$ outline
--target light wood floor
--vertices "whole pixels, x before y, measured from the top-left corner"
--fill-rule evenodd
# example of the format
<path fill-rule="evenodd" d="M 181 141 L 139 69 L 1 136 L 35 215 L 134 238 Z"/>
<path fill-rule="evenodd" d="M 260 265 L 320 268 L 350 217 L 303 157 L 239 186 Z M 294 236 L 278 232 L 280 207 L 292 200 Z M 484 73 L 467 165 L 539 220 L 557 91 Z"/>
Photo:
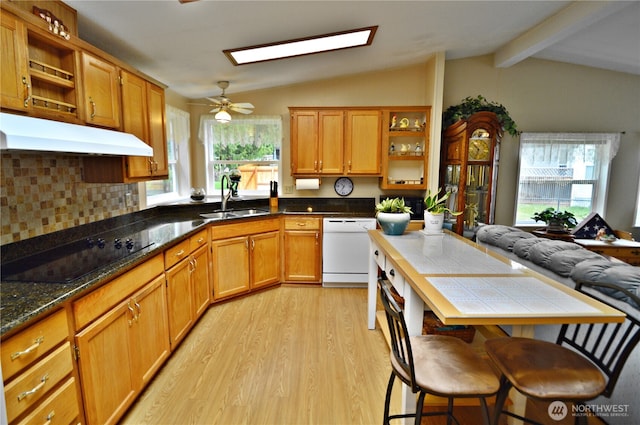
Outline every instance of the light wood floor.
<path fill-rule="evenodd" d="M 122 424 L 381 424 L 385 387 L 390 370 L 387 347 L 381 332 L 366 329 L 366 289 L 355 289 L 284 286 L 210 308 L 128 413 Z"/>
<path fill-rule="evenodd" d="M 388 348 L 380 330 L 371 331 L 366 328 L 366 289 L 284 286 L 212 307 L 202 318 L 120 423 L 127 425 L 253 424 L 345 424 L 381 424 L 386 386 L 390 371 Z M 477 407 L 455 407 L 456 416 L 462 425 L 476 425 L 480 423 Z M 397 412 L 400 405 L 400 383 L 396 380 L 391 413 Z M 445 424 L 444 418 L 424 418 L 422 425 Z"/>

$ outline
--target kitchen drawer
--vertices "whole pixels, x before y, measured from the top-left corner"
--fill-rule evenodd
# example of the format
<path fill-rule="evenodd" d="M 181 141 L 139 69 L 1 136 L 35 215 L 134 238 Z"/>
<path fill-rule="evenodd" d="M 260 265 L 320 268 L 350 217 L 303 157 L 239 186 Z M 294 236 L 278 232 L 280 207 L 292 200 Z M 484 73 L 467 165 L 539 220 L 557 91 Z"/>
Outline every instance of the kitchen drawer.
<path fill-rule="evenodd" d="M 255 220 L 244 220 L 231 224 L 212 225 L 211 230 L 211 240 L 217 240 L 224 239 L 247 235 L 265 233 L 275 231 L 279 231 L 280 227 L 280 218 L 275 218 L 267 219 L 263 218 L 259 218 Z"/>
<path fill-rule="evenodd" d="M 24 372 L 12 381 L 5 385 L 5 397 L 8 421 L 11 421 L 41 400 L 45 394 L 71 373 L 73 368 L 72 361 L 71 344 L 67 341 L 66 343 Z"/>
<path fill-rule="evenodd" d="M 164 266 L 165 270 L 167 270 L 180 261 L 188 257 L 190 252 L 189 250 L 190 242 L 188 238 L 178 244 L 166 250 L 164 254 Z"/>
<path fill-rule="evenodd" d="M 284 226 L 285 230 L 320 230 L 322 221 L 320 217 L 285 217 L 284 222 L 285 222 Z"/>
<path fill-rule="evenodd" d="M 405 282 L 403 277 L 397 270 L 395 266 L 391 261 L 386 261 L 385 273 L 387 278 L 392 284 L 400 296 L 404 296 L 404 292 Z"/>
<path fill-rule="evenodd" d="M 201 246 L 206 245 L 208 241 L 208 229 L 205 229 L 190 237 L 189 242 L 189 252 L 193 252 Z"/>
<path fill-rule="evenodd" d="M 159 254 L 141 264 L 124 274 L 116 278 L 75 302 L 73 306 L 75 325 L 75 330 L 79 331 L 91 322 L 110 310 L 131 294 L 141 288 L 156 277 L 164 273 L 164 262 L 163 255 Z"/>
<path fill-rule="evenodd" d="M 376 244 L 372 242 L 371 245 L 371 254 L 374 258 L 381 270 L 385 270 L 386 264 L 386 256 L 383 252 Z"/>
<path fill-rule="evenodd" d="M 32 410 L 32 412 L 21 421 L 16 424 L 20 425 L 43 424 L 52 425 L 67 425 L 79 417 L 79 406 L 78 395 L 75 383 L 75 379 L 71 377 L 39 405 Z"/>
<path fill-rule="evenodd" d="M 2 342 L 1 358 L 2 372 L 5 382 L 11 378 L 51 349 L 66 339 L 69 333 L 66 310 L 59 310 L 59 311 L 33 325 L 7 340 Z"/>

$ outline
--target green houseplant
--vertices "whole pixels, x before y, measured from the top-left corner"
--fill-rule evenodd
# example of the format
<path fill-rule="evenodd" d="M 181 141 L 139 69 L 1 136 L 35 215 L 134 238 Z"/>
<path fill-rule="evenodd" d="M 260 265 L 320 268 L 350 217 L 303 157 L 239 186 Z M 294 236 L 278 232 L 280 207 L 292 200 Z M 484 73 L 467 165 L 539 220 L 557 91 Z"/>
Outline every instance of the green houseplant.
<path fill-rule="evenodd" d="M 443 116 L 443 129 L 445 129 L 459 120 L 466 119 L 477 112 L 486 111 L 495 113 L 503 129 L 512 136 L 518 136 L 519 132 L 515 123 L 509 114 L 508 110 L 503 105 L 496 102 L 489 101 L 480 94 L 476 97 L 466 97 L 460 104 L 451 106 L 444 111 Z"/>
<path fill-rule="evenodd" d="M 577 221 L 573 213 L 566 211 L 555 210 L 554 208 L 550 207 L 535 213 L 531 218 L 537 222 L 541 221 L 547 223 L 547 231 L 553 233 L 562 233 L 567 231 L 567 229 L 575 227 L 577 225 Z"/>
<path fill-rule="evenodd" d="M 441 233 L 443 228 L 445 211 L 454 216 L 462 214 L 462 212 L 454 212 L 447 207 L 446 201 L 448 200 L 452 193 L 451 191 L 445 191 L 441 196 L 442 188 L 440 188 L 433 194 L 429 188 L 424 199 L 425 209 L 424 215 L 425 227 L 425 233 Z"/>
<path fill-rule="evenodd" d="M 411 208 L 405 204 L 404 198 L 387 198 L 376 205 L 376 218 L 384 233 L 390 235 L 399 235 L 403 234 L 410 221 Z"/>

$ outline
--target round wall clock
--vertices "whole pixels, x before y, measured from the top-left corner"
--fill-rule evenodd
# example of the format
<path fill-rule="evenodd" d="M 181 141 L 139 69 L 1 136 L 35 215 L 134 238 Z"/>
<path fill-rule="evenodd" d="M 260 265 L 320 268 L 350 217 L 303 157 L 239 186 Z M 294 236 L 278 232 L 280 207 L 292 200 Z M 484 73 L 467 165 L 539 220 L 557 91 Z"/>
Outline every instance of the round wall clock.
<path fill-rule="evenodd" d="M 353 183 L 351 179 L 347 177 L 340 177 L 335 181 L 334 188 L 337 194 L 341 196 L 346 196 L 352 193 L 353 189 Z"/>

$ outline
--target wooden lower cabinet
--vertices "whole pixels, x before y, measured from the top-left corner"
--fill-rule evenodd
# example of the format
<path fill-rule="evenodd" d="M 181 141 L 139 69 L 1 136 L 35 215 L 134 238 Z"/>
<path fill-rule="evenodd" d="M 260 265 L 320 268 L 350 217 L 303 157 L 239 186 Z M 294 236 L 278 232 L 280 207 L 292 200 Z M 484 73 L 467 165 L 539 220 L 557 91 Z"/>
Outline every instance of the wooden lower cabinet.
<path fill-rule="evenodd" d="M 116 423 L 167 358 L 170 353 L 167 313 L 167 299 L 164 273 L 155 276 L 145 285 L 137 291 L 121 300 L 118 304 L 102 315 L 75 335 L 82 390 L 84 397 L 86 422 L 91 425 Z M 79 310 L 89 307 L 95 300 L 91 294 L 77 302 Z M 88 306 L 82 306 L 83 300 Z M 119 289 L 114 285 L 113 290 Z"/>
<path fill-rule="evenodd" d="M 255 289 L 279 283 L 281 279 L 280 256 L 280 220 L 276 218 L 216 226 L 212 227 L 212 271 L 213 297 L 214 301 L 245 293 Z"/>
<path fill-rule="evenodd" d="M 322 219 L 318 217 L 299 216 L 301 217 L 292 216 L 284 218 L 284 281 L 294 283 L 321 283 L 322 279 Z"/>
<path fill-rule="evenodd" d="M 171 346 L 172 350 L 176 348 L 178 343 L 186 336 L 197 320 L 206 310 L 210 304 L 211 294 L 209 282 L 208 230 L 204 230 L 165 251 L 165 262 L 167 286 L 169 329 Z"/>
<path fill-rule="evenodd" d="M 62 309 L 39 321 L 13 336 L 2 341 L 1 351 L 4 380 L 4 397 L 7 421 L 11 424 L 20 424 L 47 423 L 51 425 L 77 423 L 82 422 L 81 398 L 74 363 L 67 315 L 67 311 Z"/>
<path fill-rule="evenodd" d="M 213 294 L 214 300 L 218 300 L 249 291 L 250 287 L 249 274 L 249 240 L 247 236 L 239 236 L 241 237 L 229 238 L 212 242 L 213 272 Z"/>

